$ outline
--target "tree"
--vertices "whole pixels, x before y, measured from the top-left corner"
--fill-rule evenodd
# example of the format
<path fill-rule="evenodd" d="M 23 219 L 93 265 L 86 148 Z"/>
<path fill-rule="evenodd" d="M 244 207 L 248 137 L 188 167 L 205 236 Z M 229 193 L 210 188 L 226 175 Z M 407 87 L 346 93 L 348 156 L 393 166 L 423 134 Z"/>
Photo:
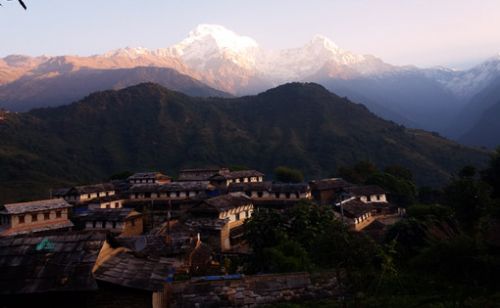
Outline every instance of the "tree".
<path fill-rule="evenodd" d="M 413 176 L 412 172 L 408 169 L 398 165 L 391 165 L 393 166 L 389 166 L 384 169 L 384 172 L 392 175 L 398 178 L 406 180 L 410 182 L 413 182 Z"/>
<path fill-rule="evenodd" d="M 474 231 L 475 227 L 477 227 L 479 220 L 491 204 L 491 197 L 490 199 L 491 190 L 490 186 L 482 181 L 467 177 L 466 178 L 462 177 L 454 180 L 444 189 L 445 195 L 445 204 L 452 208 L 455 212 L 455 216 L 462 225 L 466 231 Z"/>
<path fill-rule="evenodd" d="M 356 184 L 365 184 L 366 180 L 372 175 L 379 171 L 378 170 L 377 167 L 372 163 L 368 161 L 362 161 L 351 167 L 339 167 L 338 172 L 339 176 L 349 182 Z"/>
<path fill-rule="evenodd" d="M 304 177 L 301 171 L 299 170 L 283 166 L 281 166 L 276 168 L 274 172 L 275 176 L 275 179 L 280 182 L 295 183 L 299 183 L 304 181 Z"/>
<path fill-rule="evenodd" d="M 481 176 L 482 180 L 489 184 L 493 188 L 492 195 L 493 198 L 500 198 L 500 146 L 492 156 L 488 168 L 482 172 L 481 171 Z"/>
<path fill-rule="evenodd" d="M 408 206 L 413 204 L 416 202 L 417 190 L 416 186 L 411 180 L 407 179 L 413 176 L 407 174 L 403 177 L 399 177 L 389 173 L 384 172 L 382 173 L 379 172 L 372 175 L 366 180 L 366 183 L 380 186 L 389 192 L 390 201 L 402 206 Z"/>

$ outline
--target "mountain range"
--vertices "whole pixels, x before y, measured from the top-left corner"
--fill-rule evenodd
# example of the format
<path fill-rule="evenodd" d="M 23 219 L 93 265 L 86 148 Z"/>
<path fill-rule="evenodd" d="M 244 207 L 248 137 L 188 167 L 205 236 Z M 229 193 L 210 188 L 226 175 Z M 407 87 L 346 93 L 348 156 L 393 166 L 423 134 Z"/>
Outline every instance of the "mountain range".
<path fill-rule="evenodd" d="M 275 167 L 285 165 L 302 170 L 309 179 L 334 176 L 339 167 L 351 165 L 362 160 L 368 160 L 380 167 L 401 165 L 411 169 L 420 185 L 441 185 L 464 165 L 474 164 L 480 167 L 485 165 L 488 159 L 488 152 L 468 148 L 426 131 L 406 128 L 393 122 L 383 120 L 369 111 L 365 106 L 341 97 L 314 83 L 290 83 L 266 91 L 257 95 L 237 98 L 192 97 L 149 82 L 119 90 L 96 92 L 75 103 L 66 106 L 43 108 L 24 113 L 3 113 L 0 118 L 0 202 L 47 196 L 51 187 L 102 181 L 113 174 L 125 171 L 164 170 L 171 174 L 182 168 L 189 167 L 243 165 L 271 174 Z"/>
<path fill-rule="evenodd" d="M 347 96 L 366 105 L 372 111 L 385 118 L 410 127 L 436 131 L 446 136 L 475 145 L 489 145 L 495 142 L 470 142 L 470 130 L 485 121 L 480 118 L 493 104 L 482 101 L 481 97 L 487 96 L 500 77 L 500 54 L 469 70 L 461 71 L 440 67 L 423 69 L 412 66 L 397 66 L 389 64 L 372 55 L 359 55 L 340 48 L 328 38 L 318 35 L 301 47 L 275 51 L 263 49 L 253 38 L 241 36 L 221 26 L 204 24 L 197 27 L 183 40 L 173 46 L 154 50 L 142 48 L 126 48 L 88 57 L 70 56 L 47 57 L 8 56 L 0 60 L 0 107 L 15 111 L 25 111 L 33 108 L 66 104 L 83 97 L 91 92 L 108 88 L 119 89 L 138 82 L 158 82 L 169 88 L 184 91 L 188 94 L 206 96 L 249 95 L 257 93 L 286 82 L 297 81 L 312 81 L 323 85 L 341 96 Z M 156 70 L 129 73 L 134 76 L 122 81 L 119 76 L 127 76 L 126 71 L 105 74 L 106 70 L 136 69 L 140 67 L 168 68 L 177 71 L 184 80 L 188 76 L 210 90 L 189 92 L 171 77 L 168 81 L 160 79 Z M 492 134 L 498 133 L 486 128 Z"/>

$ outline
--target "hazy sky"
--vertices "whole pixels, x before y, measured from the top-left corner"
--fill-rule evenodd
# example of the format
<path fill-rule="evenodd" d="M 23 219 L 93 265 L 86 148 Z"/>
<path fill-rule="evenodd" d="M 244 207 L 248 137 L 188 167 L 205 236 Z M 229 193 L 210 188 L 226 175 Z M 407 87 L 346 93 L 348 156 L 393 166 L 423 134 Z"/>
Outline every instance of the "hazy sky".
<path fill-rule="evenodd" d="M 475 64 L 500 52 L 500 0 L 301 0 L 197 0 L 144 0 L 140 1 L 124 0 L 82 0 L 24 0 L 29 10 L 25 11 L 14 1 L 0 0 L 0 26 L 2 30 L 0 41 L 0 57 L 10 54 L 47 55 L 73 54 L 86 55 L 100 53 L 125 46 L 154 48 L 170 46 L 185 37 L 189 31 L 201 23 L 220 24 L 240 34 L 252 37 L 263 47 L 269 50 L 302 46 L 316 34 L 324 34 L 342 48 L 358 53 L 375 55 L 392 64 L 414 64 L 420 66 L 444 65 L 461 68 Z"/>

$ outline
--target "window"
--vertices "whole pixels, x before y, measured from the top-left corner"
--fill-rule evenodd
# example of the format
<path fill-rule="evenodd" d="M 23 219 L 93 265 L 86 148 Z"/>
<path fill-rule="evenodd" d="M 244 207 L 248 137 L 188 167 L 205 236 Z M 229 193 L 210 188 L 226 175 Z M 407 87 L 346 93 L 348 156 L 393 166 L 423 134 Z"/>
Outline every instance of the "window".
<path fill-rule="evenodd" d="M 96 221 L 93 221 L 92 224 L 93 228 L 96 228 Z"/>
<path fill-rule="evenodd" d="M 113 222 L 112 225 L 113 229 L 116 229 L 116 222 Z"/>
<path fill-rule="evenodd" d="M 104 229 L 105 229 L 106 223 L 104 220 L 101 224 L 101 228 Z"/>
<path fill-rule="evenodd" d="M 38 215 L 36 214 L 32 214 L 31 217 L 31 221 L 34 222 L 38 221 Z"/>
<path fill-rule="evenodd" d="M 44 213 L 44 220 L 49 220 L 50 218 L 50 213 L 48 212 L 49 213 Z"/>
<path fill-rule="evenodd" d="M 377 195 L 377 200 L 381 200 L 381 195 Z"/>
<path fill-rule="evenodd" d="M 91 198 L 91 194 L 87 194 L 87 199 L 90 199 Z"/>
<path fill-rule="evenodd" d="M 286 193 L 286 198 L 289 199 L 290 197 L 290 193 Z"/>
<path fill-rule="evenodd" d="M 260 192 L 260 190 L 257 194 L 259 198 L 262 198 L 263 196 L 263 192 Z"/>
<path fill-rule="evenodd" d="M 240 213 L 236 213 L 235 216 L 235 220 L 240 220 Z"/>
<path fill-rule="evenodd" d="M 19 224 L 21 224 L 25 223 L 25 216 L 23 215 L 19 215 L 18 218 Z"/>
<path fill-rule="evenodd" d="M 109 203 L 104 206 L 108 209 L 111 208 L 111 205 Z"/>
<path fill-rule="evenodd" d="M 119 207 L 119 202 L 115 202 L 115 208 L 119 208 L 120 206 Z"/>
<path fill-rule="evenodd" d="M 61 218 L 62 216 L 62 212 L 60 211 L 56 211 L 56 218 Z"/>

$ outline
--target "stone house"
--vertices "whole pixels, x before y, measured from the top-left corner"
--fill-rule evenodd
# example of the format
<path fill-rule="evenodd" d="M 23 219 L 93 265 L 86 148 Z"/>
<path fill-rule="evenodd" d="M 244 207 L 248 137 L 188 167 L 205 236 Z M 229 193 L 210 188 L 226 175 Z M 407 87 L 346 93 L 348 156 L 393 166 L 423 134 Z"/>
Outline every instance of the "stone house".
<path fill-rule="evenodd" d="M 212 184 L 219 188 L 224 188 L 233 183 L 238 183 L 263 182 L 264 174 L 258 171 L 254 170 L 247 170 L 231 171 L 226 168 L 213 168 L 211 169 L 185 169 L 180 171 L 179 176 L 179 181 L 208 181 Z"/>
<path fill-rule="evenodd" d="M 115 194 L 107 197 L 101 197 L 93 199 L 92 200 L 88 202 L 88 209 L 114 209 L 123 208 L 123 205 L 125 201 L 125 199 L 120 196 Z"/>
<path fill-rule="evenodd" d="M 170 183 L 172 178 L 168 176 L 159 172 L 143 172 L 141 173 L 136 173 L 131 176 L 127 178 L 127 180 L 130 185 L 141 184 L 163 184 Z"/>
<path fill-rule="evenodd" d="M 67 189 L 63 196 L 66 201 L 72 204 L 85 204 L 92 200 L 96 198 L 107 197 L 115 195 L 115 188 L 113 184 L 109 183 L 105 183 L 101 184 L 98 184 L 81 186 L 77 186 Z M 56 191 L 58 198 L 60 193 L 65 191 L 61 189 Z"/>
<path fill-rule="evenodd" d="M 184 169 L 179 171 L 178 181 L 209 181 L 210 178 L 218 174 L 224 173 L 228 173 L 230 169 L 224 168 L 199 168 L 197 169 Z"/>
<path fill-rule="evenodd" d="M 344 180 L 340 178 L 330 178 L 328 179 L 324 179 L 311 181 L 309 184 L 311 188 L 311 192 L 314 200 L 323 205 L 329 205 L 334 204 L 341 201 L 341 195 L 345 188 L 352 186 L 353 185 Z"/>
<path fill-rule="evenodd" d="M 307 183 L 285 183 L 263 182 L 258 182 L 256 183 L 233 183 L 228 188 L 228 192 L 241 192 L 251 198 L 255 206 L 285 207 L 293 205 L 302 200 L 308 200 L 312 199 L 311 189 Z"/>
<path fill-rule="evenodd" d="M 250 183 L 263 182 L 264 174 L 258 171 L 254 170 L 242 170 L 240 171 L 233 171 L 221 172 L 209 178 L 210 182 L 214 185 L 218 187 L 223 188 L 228 186 L 233 183 Z"/>
<path fill-rule="evenodd" d="M 385 190 L 378 186 L 374 185 L 369 185 L 367 186 L 355 186 L 347 187 L 343 188 L 345 198 L 356 197 L 361 201 L 365 203 L 388 203 Z"/>
<path fill-rule="evenodd" d="M 204 200 L 189 210 L 190 217 L 186 223 L 189 226 L 200 233 L 203 238 L 203 241 L 218 251 L 224 252 L 233 249 L 242 243 L 242 232 L 243 224 L 246 219 L 250 218 L 253 212 L 253 204 L 251 199 L 242 193 L 230 193 L 230 194 L 218 196 Z"/>
<path fill-rule="evenodd" d="M 156 184 L 134 185 L 128 190 L 129 199 L 133 201 L 166 200 L 178 200 L 197 199 L 198 195 L 203 194 L 209 194 L 216 188 L 207 181 L 187 181 L 185 182 L 173 182 L 161 185 Z"/>
<path fill-rule="evenodd" d="M 372 206 L 354 197 L 351 198 L 340 202 L 336 206 L 336 210 L 340 213 L 341 219 L 349 225 L 355 230 L 358 231 L 369 225 L 373 221 L 372 212 Z"/>
<path fill-rule="evenodd" d="M 100 231 L 108 231 L 115 234 L 126 236 L 139 235 L 143 233 L 143 215 L 135 210 L 129 208 L 107 209 L 102 209 L 90 209 L 87 211 L 75 216 L 75 221 L 79 227 L 85 230 Z"/>
<path fill-rule="evenodd" d="M 29 233 L 59 230 L 68 230 L 72 228 L 73 224 L 68 218 L 68 213 L 72 206 L 63 199 L 50 199 L 46 200 L 40 200 L 20 203 L 6 204 L 0 207 L 0 236 L 6 236 Z"/>

